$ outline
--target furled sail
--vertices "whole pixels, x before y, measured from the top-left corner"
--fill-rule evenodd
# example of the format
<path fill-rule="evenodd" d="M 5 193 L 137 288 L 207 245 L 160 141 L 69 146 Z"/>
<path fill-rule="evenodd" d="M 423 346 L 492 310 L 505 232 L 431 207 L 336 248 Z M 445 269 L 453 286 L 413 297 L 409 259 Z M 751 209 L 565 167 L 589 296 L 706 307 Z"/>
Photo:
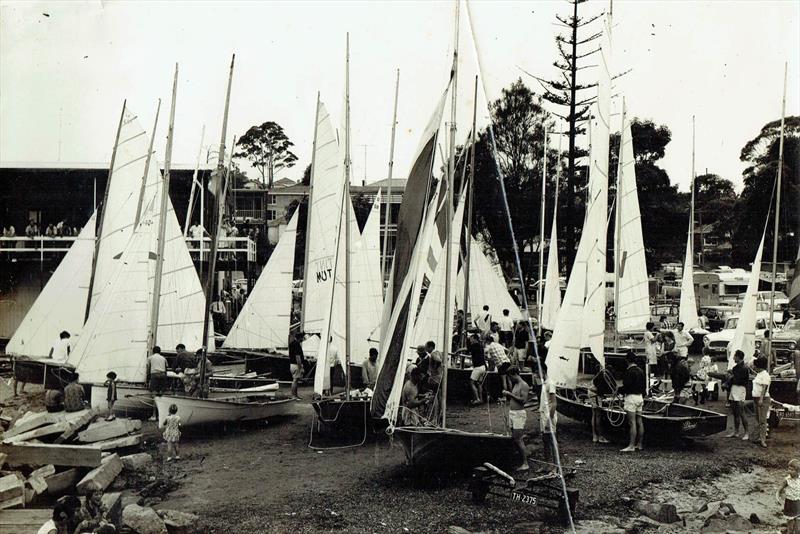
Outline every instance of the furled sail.
<path fill-rule="evenodd" d="M 684 323 L 685 328 L 689 330 L 697 328 L 699 324 L 693 275 L 693 255 L 691 247 L 692 243 L 692 238 L 690 234 L 687 240 L 685 258 L 683 268 L 679 309 L 679 320 Z"/>
<path fill-rule="evenodd" d="M 490 313 L 497 318 L 501 315 L 503 309 L 509 309 L 511 319 L 517 320 L 521 318 L 519 307 L 509 293 L 505 279 L 495 271 L 494 264 L 483 251 L 484 245 L 476 236 L 470 240 L 470 260 L 469 315 L 474 318 L 480 316 L 484 305 L 488 305 Z M 464 285 L 464 272 L 463 267 L 459 272 L 456 284 L 456 302 L 459 307 L 463 305 Z"/>
<path fill-rule="evenodd" d="M 437 137 L 447 93 L 445 90 L 437 105 L 424 132 L 410 172 L 400 210 L 396 245 L 389 286 L 387 290 L 382 324 L 387 326 L 382 330 L 379 363 L 380 368 L 371 407 L 373 417 L 387 418 L 393 423 L 397 416 L 405 364 L 408 325 L 413 325 L 413 317 L 419 297 L 419 286 L 414 279 L 419 266 L 422 247 L 417 246 L 428 200 Z M 427 246 L 423 249 L 427 254 Z"/>
<path fill-rule="evenodd" d="M 644 331 L 650 317 L 649 296 L 649 288 L 636 179 L 634 155 L 630 121 L 623 125 L 621 134 L 619 164 L 619 189 L 617 199 L 620 235 L 618 240 L 619 246 L 615 260 L 617 272 L 619 302 L 615 304 L 618 331 L 624 333 Z"/>
<path fill-rule="evenodd" d="M 548 248 L 548 255 L 545 279 L 545 284 L 541 315 L 543 328 L 551 330 L 555 327 L 561 306 L 561 296 L 559 270 L 558 255 L 557 226 L 557 215 L 554 209 L 550 240 Z"/>
<path fill-rule="evenodd" d="M 72 336 L 72 345 L 77 341 L 77 336 L 83 327 L 90 274 L 90 268 L 95 247 L 96 211 L 83 228 L 54 272 L 6 346 L 6 352 L 10 354 L 37 357 L 47 356 L 52 345 L 62 331 L 68 331 Z"/>
<path fill-rule="evenodd" d="M 223 347 L 250 348 L 269 348 L 275 350 L 286 350 L 288 343 L 292 297 L 292 286 L 297 224 L 299 209 L 296 209 L 266 265 L 226 338 Z"/>
<path fill-rule="evenodd" d="M 728 347 L 728 369 L 732 369 L 735 364 L 733 356 L 736 351 L 740 350 L 744 352 L 746 364 L 750 364 L 754 359 L 755 343 L 755 334 L 757 318 L 756 312 L 758 297 L 758 287 L 760 276 L 762 256 L 766 232 L 765 228 L 753 263 L 747 288 L 747 292 L 744 299 L 733 338 Z"/>

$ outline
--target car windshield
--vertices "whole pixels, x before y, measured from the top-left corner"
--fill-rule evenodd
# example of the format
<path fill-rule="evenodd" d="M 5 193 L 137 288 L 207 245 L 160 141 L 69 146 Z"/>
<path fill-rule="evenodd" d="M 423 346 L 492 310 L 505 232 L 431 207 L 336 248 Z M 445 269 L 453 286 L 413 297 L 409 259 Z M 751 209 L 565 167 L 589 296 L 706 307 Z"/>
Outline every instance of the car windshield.
<path fill-rule="evenodd" d="M 738 318 L 729 318 L 726 323 L 726 329 L 735 329 L 737 326 L 738 322 Z"/>

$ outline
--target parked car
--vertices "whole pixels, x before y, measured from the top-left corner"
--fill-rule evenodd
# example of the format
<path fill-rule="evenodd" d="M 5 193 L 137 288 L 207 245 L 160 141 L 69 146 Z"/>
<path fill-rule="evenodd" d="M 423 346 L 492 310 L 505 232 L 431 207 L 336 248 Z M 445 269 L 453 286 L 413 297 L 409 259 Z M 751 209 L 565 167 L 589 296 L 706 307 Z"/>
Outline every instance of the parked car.
<path fill-rule="evenodd" d="M 792 319 L 787 322 L 780 331 L 776 331 L 771 335 L 772 341 L 771 346 L 775 353 L 776 360 L 779 364 L 786 363 L 791 360 L 793 351 L 800 345 L 800 319 Z M 763 344 L 762 340 L 756 339 L 756 348 L 761 349 Z"/>
<path fill-rule="evenodd" d="M 658 325 L 662 315 L 667 317 L 667 321 L 672 325 L 677 324 L 679 313 L 679 305 L 672 303 L 666 303 L 662 304 L 655 304 L 650 306 L 650 321 L 657 325 Z"/>
<path fill-rule="evenodd" d="M 737 308 L 727 305 L 720 305 L 716 306 L 701 306 L 699 312 L 700 314 L 705 315 L 708 320 L 708 326 L 707 330 L 711 332 L 717 332 L 723 329 L 725 326 L 727 319 L 735 315 L 738 315 L 739 310 Z"/>
<path fill-rule="evenodd" d="M 715 359 L 727 359 L 727 346 L 733 340 L 739 319 L 739 315 L 727 317 L 723 328 L 719 331 L 711 333 L 703 337 L 703 354 L 708 355 Z M 757 318 L 756 323 L 756 344 L 758 344 L 758 340 L 763 340 L 765 332 L 767 328 L 767 322 L 765 318 Z"/>

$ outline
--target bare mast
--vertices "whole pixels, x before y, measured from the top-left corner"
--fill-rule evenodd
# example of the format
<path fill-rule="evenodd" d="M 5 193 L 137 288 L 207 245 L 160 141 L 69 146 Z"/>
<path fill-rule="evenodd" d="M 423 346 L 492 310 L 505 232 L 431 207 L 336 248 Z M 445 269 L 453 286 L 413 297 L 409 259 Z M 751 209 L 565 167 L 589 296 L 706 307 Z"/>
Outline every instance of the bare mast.
<path fill-rule="evenodd" d="M 546 122 L 543 121 L 543 143 L 542 166 L 542 181 L 541 194 L 540 217 L 539 265 L 538 268 L 538 275 L 539 281 L 537 291 L 538 331 L 538 337 L 541 338 L 542 332 L 542 320 L 543 316 L 542 303 L 542 296 L 544 269 L 544 238 L 546 198 L 547 155 L 548 139 Z"/>
<path fill-rule="evenodd" d="M 343 211 L 342 215 L 345 220 L 345 357 L 346 399 L 350 400 L 351 376 L 350 368 L 351 356 L 350 351 L 351 345 L 350 312 L 351 308 L 350 281 L 350 251 L 351 247 L 350 236 L 350 176 L 351 172 L 350 149 L 350 95 L 349 91 L 350 75 L 350 58 L 349 33 L 347 33 L 346 42 L 346 64 L 345 87 L 345 156 L 344 160 L 345 172 L 345 182 L 344 186 Z"/>
<path fill-rule="evenodd" d="M 471 137 L 470 170 L 467 197 L 467 230 L 465 240 L 466 245 L 465 258 L 463 270 L 464 274 L 464 322 L 462 336 L 460 340 L 461 345 L 466 347 L 467 318 L 469 314 L 469 291 L 470 277 L 473 210 L 474 177 L 475 163 L 476 137 L 476 121 L 478 89 L 478 75 L 475 76 L 474 90 L 473 113 Z"/>
<path fill-rule="evenodd" d="M 388 168 L 387 191 L 385 203 L 386 207 L 384 219 L 384 236 L 382 256 L 381 271 L 382 278 L 381 283 L 384 290 L 384 297 L 386 292 L 385 281 L 387 277 L 387 269 L 390 265 L 387 259 L 388 257 L 389 226 L 391 221 L 391 202 L 393 173 L 395 138 L 397 119 L 397 110 L 399 91 L 400 70 L 397 68 L 396 75 L 395 95 L 391 135 L 390 148 Z"/>
<path fill-rule="evenodd" d="M 315 165 L 317 141 L 320 101 L 320 94 L 318 90 L 315 117 L 314 132 L 312 146 L 312 156 L 309 179 L 306 214 L 306 227 L 304 247 L 303 292 L 301 306 L 301 310 L 300 327 L 301 331 L 305 331 L 305 317 L 307 293 L 307 286 L 309 275 L 308 271 L 309 259 L 309 237 L 311 226 L 311 209 L 312 205 L 314 176 L 316 169 Z"/>

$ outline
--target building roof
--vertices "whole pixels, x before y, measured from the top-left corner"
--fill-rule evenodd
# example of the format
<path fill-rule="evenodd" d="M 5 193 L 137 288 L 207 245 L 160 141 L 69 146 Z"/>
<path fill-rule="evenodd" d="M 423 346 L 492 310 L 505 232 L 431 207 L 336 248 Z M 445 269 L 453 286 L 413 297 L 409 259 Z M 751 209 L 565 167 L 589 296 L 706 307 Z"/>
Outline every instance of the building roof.
<path fill-rule="evenodd" d="M 280 188 L 292 186 L 297 184 L 298 183 L 288 178 L 282 178 L 278 180 L 273 182 L 273 187 L 276 188 Z"/>

